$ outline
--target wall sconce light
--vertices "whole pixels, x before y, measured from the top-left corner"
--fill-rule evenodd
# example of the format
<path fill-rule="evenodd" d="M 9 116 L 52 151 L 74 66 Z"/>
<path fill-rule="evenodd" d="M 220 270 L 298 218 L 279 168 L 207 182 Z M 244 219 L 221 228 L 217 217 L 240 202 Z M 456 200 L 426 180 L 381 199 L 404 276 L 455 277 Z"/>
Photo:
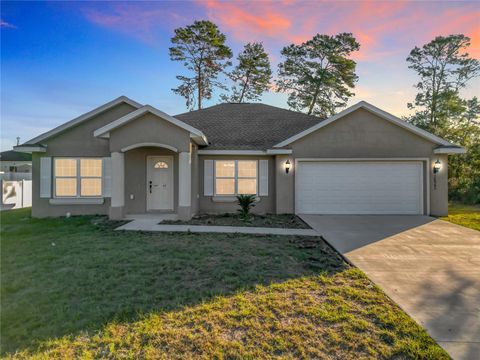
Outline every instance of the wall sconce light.
<path fill-rule="evenodd" d="M 440 170 L 441 168 L 441 162 L 437 159 L 434 164 L 433 166 L 434 182 L 434 190 L 435 190 L 437 186 L 436 175 Z"/>
<path fill-rule="evenodd" d="M 291 164 L 289 160 L 288 159 L 285 163 L 285 166 L 284 164 L 286 174 L 288 174 L 291 167 Z"/>
<path fill-rule="evenodd" d="M 441 167 L 441 163 L 437 158 L 437 160 L 434 164 L 433 169 L 433 173 L 436 174 L 440 171 Z"/>

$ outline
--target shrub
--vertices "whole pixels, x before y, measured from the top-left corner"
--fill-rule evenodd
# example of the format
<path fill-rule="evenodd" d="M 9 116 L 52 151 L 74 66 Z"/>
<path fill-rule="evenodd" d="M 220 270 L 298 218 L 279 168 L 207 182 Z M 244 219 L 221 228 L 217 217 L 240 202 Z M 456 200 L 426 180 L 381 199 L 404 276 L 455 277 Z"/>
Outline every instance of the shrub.
<path fill-rule="evenodd" d="M 238 211 L 242 220 L 246 222 L 250 220 L 251 216 L 251 209 L 255 206 L 256 196 L 257 195 L 238 195 L 237 197 L 238 205 L 241 207 Z"/>

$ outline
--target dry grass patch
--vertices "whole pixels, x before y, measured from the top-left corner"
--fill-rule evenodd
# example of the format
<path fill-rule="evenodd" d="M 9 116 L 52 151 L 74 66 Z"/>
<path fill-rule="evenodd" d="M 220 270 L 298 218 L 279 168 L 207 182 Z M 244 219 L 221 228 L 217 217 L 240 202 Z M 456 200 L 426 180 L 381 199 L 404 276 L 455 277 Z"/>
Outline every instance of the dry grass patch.
<path fill-rule="evenodd" d="M 424 331 L 396 306 L 357 269 L 349 268 L 335 274 L 304 277 L 266 286 L 258 286 L 252 291 L 246 291 L 227 297 L 219 297 L 207 302 L 172 312 L 150 314 L 138 321 L 130 323 L 110 323 L 98 333 L 66 337 L 43 343 L 37 351 L 17 353 L 14 358 L 99 358 L 232 359 L 282 358 L 287 359 L 311 358 L 332 359 L 360 359 L 383 358 L 408 359 L 449 359 L 446 355 Z"/>

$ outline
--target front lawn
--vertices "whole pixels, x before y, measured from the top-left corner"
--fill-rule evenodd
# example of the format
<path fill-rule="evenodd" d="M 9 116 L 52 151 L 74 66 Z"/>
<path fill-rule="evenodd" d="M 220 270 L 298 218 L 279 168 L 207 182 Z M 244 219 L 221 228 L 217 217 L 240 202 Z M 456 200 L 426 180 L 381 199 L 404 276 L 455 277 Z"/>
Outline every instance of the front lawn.
<path fill-rule="evenodd" d="M 259 227 L 282 228 L 310 229 L 310 227 L 297 216 L 290 214 L 279 214 L 281 215 L 269 214 L 261 215 L 253 214 L 250 220 L 246 222 L 242 220 L 238 214 L 230 213 L 223 213 L 225 214 L 213 215 L 198 215 L 187 221 L 175 220 L 163 220 L 160 224 L 191 225 L 225 226 L 236 226 Z"/>
<path fill-rule="evenodd" d="M 480 205 L 467 205 L 455 203 L 449 203 L 449 215 L 446 217 L 441 217 L 441 219 L 463 226 L 471 228 L 480 231 Z"/>
<path fill-rule="evenodd" d="M 67 219 L 31 219 L 28 209 L 1 213 L 1 350 L 16 358 L 178 358 L 321 358 L 344 359 L 385 358 L 448 359 L 447 355 L 421 328 L 392 302 L 357 269 L 350 267 L 320 239 L 284 236 L 256 236 L 233 234 L 180 234 L 121 232 L 112 230 L 117 224 L 100 217 L 74 217 Z"/>

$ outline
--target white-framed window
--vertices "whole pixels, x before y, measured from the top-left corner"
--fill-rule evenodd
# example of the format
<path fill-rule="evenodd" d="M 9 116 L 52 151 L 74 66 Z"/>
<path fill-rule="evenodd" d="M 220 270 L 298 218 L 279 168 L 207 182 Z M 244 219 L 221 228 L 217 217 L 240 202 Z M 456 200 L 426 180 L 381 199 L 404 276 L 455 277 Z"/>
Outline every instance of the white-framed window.
<path fill-rule="evenodd" d="M 54 158 L 54 190 L 55 197 L 98 197 L 102 196 L 102 158 Z"/>
<path fill-rule="evenodd" d="M 215 160 L 214 164 L 215 184 L 214 182 L 215 195 L 224 196 L 246 194 L 258 194 L 258 160 Z"/>

